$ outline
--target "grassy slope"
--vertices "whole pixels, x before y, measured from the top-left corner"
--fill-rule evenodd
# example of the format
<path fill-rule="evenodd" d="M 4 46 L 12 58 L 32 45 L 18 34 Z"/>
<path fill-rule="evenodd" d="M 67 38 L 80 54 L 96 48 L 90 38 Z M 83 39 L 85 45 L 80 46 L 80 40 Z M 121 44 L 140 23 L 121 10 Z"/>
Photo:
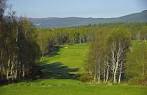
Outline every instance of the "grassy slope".
<path fill-rule="evenodd" d="M 50 63 L 54 63 L 59 62 L 69 67 L 70 68 L 79 68 L 79 72 L 83 72 L 84 70 L 84 66 L 87 58 L 88 48 L 89 48 L 87 44 L 78 44 L 74 45 L 66 45 L 57 52 L 57 54 L 52 57 L 48 58 L 46 57 L 42 59 L 47 61 L 45 62 L 48 62 L 50 65 Z"/>
<path fill-rule="evenodd" d="M 38 80 L 30 82 L 24 82 L 12 84 L 7 85 L 0 87 L 0 95 L 146 95 L 147 93 L 147 87 L 136 86 L 122 85 L 104 86 L 106 85 L 92 85 L 80 82 L 80 81 L 68 79 L 47 79 L 45 80 Z M 80 68 L 83 67 L 86 58 L 85 57 L 88 49 L 88 45 L 84 44 L 80 45 L 74 45 L 66 46 L 59 51 L 58 54 L 50 58 L 46 58 L 42 59 L 44 60 L 48 63 L 60 62 L 69 67 L 79 67 L 80 69 L 79 73 L 80 72 L 83 72 L 83 69 Z"/>

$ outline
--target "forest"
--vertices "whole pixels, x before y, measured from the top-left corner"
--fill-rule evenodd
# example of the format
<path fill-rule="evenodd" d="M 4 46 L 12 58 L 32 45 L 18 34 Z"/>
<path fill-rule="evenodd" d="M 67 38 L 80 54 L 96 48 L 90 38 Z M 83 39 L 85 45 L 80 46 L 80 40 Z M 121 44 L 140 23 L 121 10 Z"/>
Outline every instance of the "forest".
<path fill-rule="evenodd" d="M 121 84 L 138 85 L 145 86 L 146 88 L 147 82 L 147 23 L 114 23 L 87 25 L 71 27 L 57 28 L 38 28 L 33 25 L 27 18 L 21 17 L 16 17 L 14 12 L 10 10 L 6 16 L 4 14 L 6 7 L 6 0 L 0 0 L 0 85 L 8 85 L 14 83 L 18 83 L 31 81 L 35 81 L 45 79 L 52 80 L 51 76 L 57 75 L 59 76 L 52 79 L 66 79 L 77 80 L 83 83 L 87 83 L 97 85 L 117 85 Z M 64 75 L 67 73 L 63 71 L 64 66 L 58 74 L 56 68 L 52 66 L 44 72 L 44 68 L 47 68 L 47 64 L 50 64 L 49 66 L 51 66 L 50 61 L 45 64 L 46 59 L 51 58 L 55 55 L 60 56 L 60 54 L 55 54 L 60 50 L 72 47 L 77 48 L 72 50 L 72 52 L 67 52 L 67 56 L 74 55 L 74 52 L 79 52 L 79 55 L 75 55 L 78 57 L 83 56 L 82 53 L 85 49 L 79 51 L 81 52 L 75 50 L 80 46 L 84 46 L 82 44 L 87 45 L 87 55 L 83 57 L 85 59 L 82 65 L 80 65 L 83 69 L 80 73 L 68 74 L 62 77 L 62 71 Z M 146 95 L 144 94 L 125 94 L 128 95 Z M 41 85 L 45 85 L 43 82 Z M 64 61 L 66 58 L 64 56 Z M 49 72 L 51 70 L 54 72 Z"/>

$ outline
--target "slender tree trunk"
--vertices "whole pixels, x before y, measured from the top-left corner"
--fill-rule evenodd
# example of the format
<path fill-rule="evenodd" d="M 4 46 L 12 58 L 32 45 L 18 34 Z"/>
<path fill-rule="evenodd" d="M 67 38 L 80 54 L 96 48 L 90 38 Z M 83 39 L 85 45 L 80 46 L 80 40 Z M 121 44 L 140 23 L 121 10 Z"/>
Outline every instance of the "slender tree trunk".
<path fill-rule="evenodd" d="M 108 82 L 109 76 L 109 67 L 110 69 L 109 64 L 107 61 L 107 65 L 106 78 L 106 84 Z"/>
<path fill-rule="evenodd" d="M 118 83 L 122 82 L 121 81 L 122 71 L 122 64 L 121 62 L 120 67 L 119 76 Z"/>
<path fill-rule="evenodd" d="M 103 70 L 104 68 L 103 73 L 103 81 L 105 84 L 106 80 L 106 68 L 104 66 Z"/>

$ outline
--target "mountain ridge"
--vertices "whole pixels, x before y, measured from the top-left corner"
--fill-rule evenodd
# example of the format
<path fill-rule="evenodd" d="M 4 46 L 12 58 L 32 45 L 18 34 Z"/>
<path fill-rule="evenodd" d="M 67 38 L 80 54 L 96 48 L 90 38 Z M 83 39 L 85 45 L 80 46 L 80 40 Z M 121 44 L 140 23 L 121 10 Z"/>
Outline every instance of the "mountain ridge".
<path fill-rule="evenodd" d="M 88 18 L 82 17 L 65 17 L 61 18 L 59 17 L 55 17 L 39 18 L 29 18 L 29 19 L 35 26 L 43 28 L 59 27 L 67 27 L 78 26 L 82 25 L 97 24 L 112 23 L 133 23 L 131 22 L 135 23 L 133 22 L 137 23 L 136 22 L 142 23 L 143 22 L 147 22 L 147 10 L 143 10 L 145 11 L 140 12 L 127 15 L 119 17 L 109 18 L 98 18 L 86 17 Z"/>

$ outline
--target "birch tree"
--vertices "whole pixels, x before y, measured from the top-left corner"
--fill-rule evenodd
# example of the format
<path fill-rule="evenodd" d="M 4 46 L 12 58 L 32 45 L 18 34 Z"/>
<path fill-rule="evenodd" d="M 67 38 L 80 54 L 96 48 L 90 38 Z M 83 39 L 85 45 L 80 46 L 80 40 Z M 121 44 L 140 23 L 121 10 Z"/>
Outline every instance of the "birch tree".
<path fill-rule="evenodd" d="M 107 43 L 110 50 L 110 60 L 112 73 L 113 79 L 113 83 L 120 83 L 121 79 L 122 79 L 122 75 L 124 71 L 124 68 L 126 60 L 126 54 L 129 48 L 130 44 L 130 35 L 128 31 L 124 29 L 120 28 L 119 29 L 113 32 L 112 33 L 108 39 L 108 42 Z"/>

